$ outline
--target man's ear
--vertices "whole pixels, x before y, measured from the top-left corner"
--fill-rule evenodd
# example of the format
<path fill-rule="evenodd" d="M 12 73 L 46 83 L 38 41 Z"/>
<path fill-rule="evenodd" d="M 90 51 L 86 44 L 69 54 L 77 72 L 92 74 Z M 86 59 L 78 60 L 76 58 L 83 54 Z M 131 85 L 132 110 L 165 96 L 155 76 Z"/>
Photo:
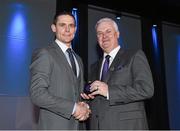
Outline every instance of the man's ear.
<path fill-rule="evenodd" d="M 55 32 L 56 32 L 56 28 L 54 24 L 52 24 L 51 27 L 52 31 Z"/>
<path fill-rule="evenodd" d="M 117 38 L 121 37 L 120 36 L 120 32 L 116 32 Z"/>

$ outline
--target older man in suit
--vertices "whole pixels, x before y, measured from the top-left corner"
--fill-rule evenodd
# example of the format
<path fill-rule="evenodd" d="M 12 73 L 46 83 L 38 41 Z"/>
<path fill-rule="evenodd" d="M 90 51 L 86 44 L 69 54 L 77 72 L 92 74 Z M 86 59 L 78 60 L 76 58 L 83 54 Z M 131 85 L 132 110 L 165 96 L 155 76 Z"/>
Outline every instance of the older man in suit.
<path fill-rule="evenodd" d="M 31 95 L 32 102 L 40 108 L 39 125 L 39 129 L 51 129 L 56 130 L 60 129 L 69 130 L 71 129 L 76 130 L 80 128 L 80 122 L 86 120 L 89 116 L 90 110 L 88 107 L 88 105 L 80 100 L 80 92 L 82 91 L 83 83 L 83 64 L 80 57 L 72 50 L 71 46 L 71 42 L 74 37 L 76 29 L 75 20 L 74 16 L 68 12 L 63 12 L 55 15 L 53 23 L 51 27 L 56 36 L 56 40 L 51 44 L 47 47 L 35 51 L 32 57 L 32 62 L 30 66 L 31 78 L 30 97 Z"/>
<path fill-rule="evenodd" d="M 135 51 L 125 50 L 119 47 L 118 40 L 120 34 L 117 25 L 112 19 L 108 18 L 102 18 L 97 22 L 96 27 L 97 37 L 99 45 L 104 53 L 104 57 L 92 66 L 91 71 L 90 79 L 93 83 L 91 85 L 90 89 L 91 93 L 89 94 L 82 93 L 81 96 L 85 99 L 91 99 L 90 104 L 92 114 L 89 120 L 89 125 L 88 125 L 90 129 L 97 129 L 104 130 L 113 129 L 117 130 L 122 129 L 130 129 L 128 130 L 138 129 L 142 130 L 144 129 L 148 129 L 145 110 L 144 105 L 144 100 L 152 97 L 154 92 L 153 80 L 148 62 L 142 50 Z"/>

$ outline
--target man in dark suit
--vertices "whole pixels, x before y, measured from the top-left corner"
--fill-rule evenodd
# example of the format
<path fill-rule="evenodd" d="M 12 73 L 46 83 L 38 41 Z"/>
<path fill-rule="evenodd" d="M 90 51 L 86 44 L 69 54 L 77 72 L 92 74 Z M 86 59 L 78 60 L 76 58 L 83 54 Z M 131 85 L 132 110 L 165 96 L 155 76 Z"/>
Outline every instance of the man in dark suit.
<path fill-rule="evenodd" d="M 51 129 L 55 130 L 61 129 L 68 130 L 72 129 L 75 130 L 79 129 L 80 121 L 86 120 L 89 116 L 90 110 L 88 107 L 88 105 L 80 100 L 80 92 L 82 91 L 83 83 L 83 64 L 81 58 L 72 50 L 71 46 L 71 42 L 74 37 L 76 29 L 75 20 L 74 16 L 70 13 L 66 12 L 62 12 L 55 15 L 53 23 L 51 27 L 56 36 L 56 40 L 51 44 L 48 47 L 35 51 L 32 57 L 32 62 L 30 66 L 31 78 L 30 96 L 32 100 L 32 102 L 40 108 L 39 125 L 39 129 Z"/>
<path fill-rule="evenodd" d="M 91 71 L 90 79 L 93 83 L 91 85 L 90 89 L 91 93 L 87 95 L 88 94 L 82 93 L 81 96 L 85 99 L 90 99 L 90 106 L 92 113 L 89 119 L 89 125 L 88 125 L 90 129 L 97 129 L 104 130 L 113 129 L 117 130 L 122 129 L 130 129 L 128 130 L 138 129 L 142 130 L 144 129 L 148 129 L 146 118 L 146 114 L 144 106 L 144 100 L 152 97 L 154 92 L 153 80 L 148 62 L 142 50 L 139 50 L 135 52 L 129 50 L 125 50 L 120 47 L 118 43 L 118 39 L 120 34 L 118 28 L 117 24 L 112 19 L 108 18 L 102 18 L 97 22 L 96 27 L 97 37 L 99 45 L 104 53 L 104 57 L 92 66 Z"/>

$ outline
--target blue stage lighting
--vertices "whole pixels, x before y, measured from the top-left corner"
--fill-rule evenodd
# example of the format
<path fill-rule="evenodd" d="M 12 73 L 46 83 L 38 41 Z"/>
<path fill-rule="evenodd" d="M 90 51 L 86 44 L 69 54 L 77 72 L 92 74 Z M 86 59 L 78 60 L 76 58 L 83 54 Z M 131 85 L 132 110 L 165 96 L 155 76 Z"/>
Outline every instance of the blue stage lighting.
<path fill-rule="evenodd" d="M 77 11 L 77 8 L 74 8 L 71 10 L 76 11 Z"/>
<path fill-rule="evenodd" d="M 152 37 L 154 48 L 156 54 L 158 54 L 158 45 L 157 32 L 157 26 L 153 26 L 152 29 Z"/>
<path fill-rule="evenodd" d="M 117 16 L 116 19 L 119 20 L 122 18 L 119 16 Z"/>
<path fill-rule="evenodd" d="M 77 37 L 79 28 L 78 22 L 79 24 L 78 19 L 78 9 L 77 8 L 73 8 L 72 11 L 73 16 L 75 17 L 76 27 L 76 32 L 75 37 L 72 43 L 72 47 L 73 47 L 76 45 L 74 44 L 78 42 L 78 35 Z M 76 41 L 76 42 L 75 43 L 75 41 Z"/>
<path fill-rule="evenodd" d="M 7 94 L 16 95 L 23 95 L 27 94 L 26 88 L 21 88 L 27 86 L 27 82 L 28 77 L 26 77 L 28 74 L 27 70 L 28 64 L 27 58 L 28 52 L 28 34 L 29 30 L 27 27 L 27 8 L 25 4 L 18 3 L 14 3 L 10 5 L 12 11 L 10 15 L 9 16 L 9 20 L 7 24 L 8 25 L 6 29 L 7 29 L 7 37 L 6 41 L 7 41 L 5 50 L 6 50 L 4 55 L 6 60 L 5 63 L 6 67 L 5 70 L 7 71 L 5 75 L 5 80 L 12 81 L 8 83 L 6 83 L 6 87 Z"/>
<path fill-rule="evenodd" d="M 23 8 L 23 5 L 19 4 L 15 4 L 11 5 L 15 8 L 14 14 L 13 12 L 11 19 L 10 23 L 11 21 L 8 31 L 8 36 L 9 36 L 20 39 L 25 39 L 26 37 L 26 20 Z"/>

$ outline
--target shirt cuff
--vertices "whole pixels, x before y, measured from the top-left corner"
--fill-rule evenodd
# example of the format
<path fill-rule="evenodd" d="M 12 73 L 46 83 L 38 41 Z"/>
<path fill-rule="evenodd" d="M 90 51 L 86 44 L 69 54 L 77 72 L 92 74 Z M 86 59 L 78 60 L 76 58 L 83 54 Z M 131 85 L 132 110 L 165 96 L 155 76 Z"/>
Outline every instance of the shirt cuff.
<path fill-rule="evenodd" d="M 76 105 L 77 106 L 75 102 L 73 109 L 72 114 L 74 114 L 76 109 Z"/>
<path fill-rule="evenodd" d="M 109 92 L 107 92 L 107 100 L 109 100 Z"/>

